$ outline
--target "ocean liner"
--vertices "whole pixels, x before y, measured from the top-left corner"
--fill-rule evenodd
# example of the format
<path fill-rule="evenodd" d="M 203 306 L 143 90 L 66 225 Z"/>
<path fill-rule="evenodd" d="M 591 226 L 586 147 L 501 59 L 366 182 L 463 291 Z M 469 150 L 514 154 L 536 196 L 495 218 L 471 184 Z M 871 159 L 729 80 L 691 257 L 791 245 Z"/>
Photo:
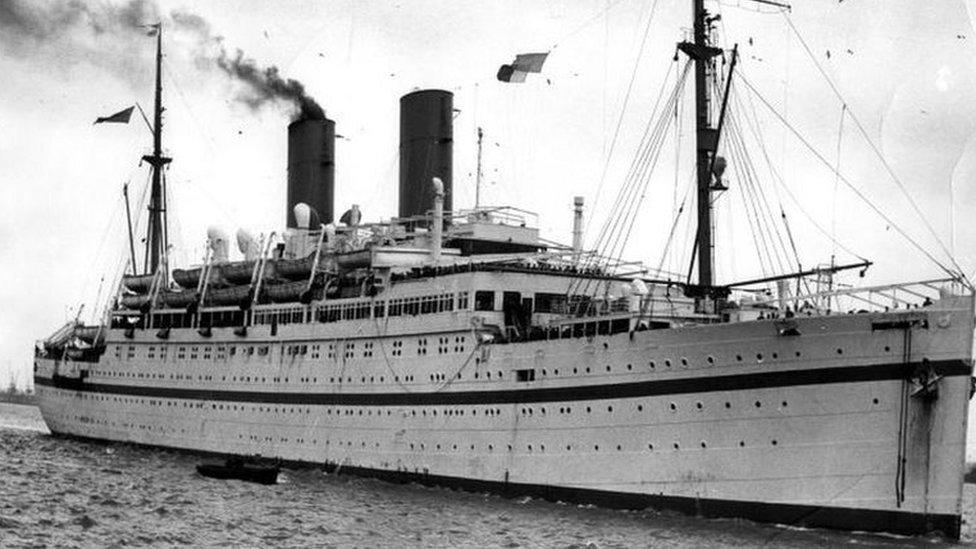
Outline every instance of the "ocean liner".
<path fill-rule="evenodd" d="M 728 189 L 720 147 L 731 124 L 728 91 L 737 53 L 716 47 L 702 0 L 693 0 L 693 35 L 678 45 L 694 84 L 696 115 L 697 266 L 688 277 L 641 269 L 583 248 L 583 200 L 577 198 L 571 246 L 542 240 L 532 214 L 513 208 L 452 209 L 452 93 L 420 90 L 401 97 L 399 216 L 385 223 L 363 223 L 354 207 L 333 224 L 334 122 L 326 118 L 301 118 L 288 126 L 288 229 L 258 238 L 237 233 L 242 260 L 230 259 L 228 234 L 210 230 L 204 263 L 179 270 L 169 265 L 161 107 L 159 32 L 153 152 L 144 158 L 152 168 L 145 268 L 123 276 L 101 324 L 70 323 L 36 345 L 34 373 L 41 413 L 53 434 L 235 456 L 259 456 L 381 478 L 625 508 L 669 508 L 706 516 L 732 516 L 787 524 L 915 534 L 936 531 L 959 537 L 974 320 L 973 289 L 961 273 L 919 282 L 861 288 L 831 284 L 834 274 L 870 264 L 834 265 L 724 285 L 713 280 L 712 203 Z"/>

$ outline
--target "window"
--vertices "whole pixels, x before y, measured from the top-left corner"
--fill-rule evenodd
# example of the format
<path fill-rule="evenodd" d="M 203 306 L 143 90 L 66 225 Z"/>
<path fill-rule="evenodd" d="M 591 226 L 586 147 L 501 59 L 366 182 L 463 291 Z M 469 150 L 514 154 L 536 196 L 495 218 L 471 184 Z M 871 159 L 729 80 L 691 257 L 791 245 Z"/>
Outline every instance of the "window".
<path fill-rule="evenodd" d="M 535 369 L 520 369 L 516 371 L 516 382 L 529 382 L 535 380 Z"/>
<path fill-rule="evenodd" d="M 475 296 L 475 310 L 482 311 L 490 311 L 494 310 L 494 292 L 481 290 L 482 291 L 476 291 Z"/>
<path fill-rule="evenodd" d="M 566 295 L 549 293 L 535 293 L 535 311 L 541 313 L 564 313 L 568 311 L 566 305 L 567 301 Z"/>

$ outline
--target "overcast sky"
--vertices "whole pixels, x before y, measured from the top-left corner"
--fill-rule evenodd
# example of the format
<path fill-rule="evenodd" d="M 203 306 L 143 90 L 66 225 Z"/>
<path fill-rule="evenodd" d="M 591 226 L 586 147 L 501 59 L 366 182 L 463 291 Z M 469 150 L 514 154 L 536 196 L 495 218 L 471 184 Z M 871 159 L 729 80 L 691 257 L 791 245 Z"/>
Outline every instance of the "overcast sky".
<path fill-rule="evenodd" d="M 526 2 L 186 1 L 86 2 L 1 0 L 0 5 L 0 242 L 0 381 L 15 373 L 23 384 L 30 375 L 32 344 L 64 323 L 82 303 L 106 293 L 127 252 L 121 187 L 130 180 L 134 206 L 143 194 L 148 172 L 138 159 L 151 148 L 150 134 L 137 116 L 127 125 L 91 123 L 137 102 L 151 110 L 153 40 L 132 25 L 164 21 L 165 149 L 174 159 L 169 176 L 172 233 L 177 267 L 200 260 L 207 226 L 270 231 L 284 226 L 286 126 L 294 111 L 287 102 L 247 103 L 247 89 L 213 62 L 221 47 L 232 54 L 239 48 L 260 67 L 277 65 L 282 76 L 299 80 L 337 123 L 336 214 L 357 202 L 368 221 L 396 214 L 398 98 L 417 88 L 442 88 L 456 93 L 454 207 L 473 206 L 477 126 L 485 130 L 483 203 L 515 205 L 538 213 L 545 238 L 570 241 L 572 196 L 586 196 L 591 237 L 608 214 L 659 93 L 673 86 L 672 56 L 690 21 L 690 0 L 616 0 Z M 976 1 L 805 0 L 796 3 L 789 17 L 743 0 L 705 4 L 723 17 L 716 28 L 724 48 L 739 43 L 741 73 L 831 163 L 895 223 L 942 263 L 950 263 L 939 242 L 954 247 L 956 260 L 970 274 L 976 266 L 976 226 L 970 222 L 976 203 L 976 140 L 972 139 L 976 116 L 976 34 L 970 21 Z M 796 140 L 742 84 L 736 85 L 740 117 L 757 120 L 767 153 L 789 192 L 775 183 L 759 149 L 750 153 L 774 210 L 782 203 L 805 265 L 855 258 L 830 242 L 829 233 L 855 254 L 874 260 L 867 283 L 938 277 L 940 270 L 862 202 Z M 629 243 L 627 256 L 657 266 L 690 172 L 691 119 L 670 134 Z M 739 171 L 730 166 L 731 191 L 716 202 L 716 270 L 720 281 L 764 275 L 743 208 Z M 552 51 L 543 71 L 521 84 L 499 83 L 495 71 L 518 53 Z M 686 271 L 693 227 L 682 217 L 665 268 Z M 872 151 L 876 144 L 935 232 L 931 234 Z M 842 107 L 787 21 L 791 21 L 847 102 L 841 131 Z M 621 117 L 630 78 L 633 90 Z M 858 133 L 852 112 L 870 139 Z M 609 157 L 619 117 L 621 130 Z M 144 228 L 144 207 L 135 213 Z M 689 116 L 690 96 L 680 111 Z"/>

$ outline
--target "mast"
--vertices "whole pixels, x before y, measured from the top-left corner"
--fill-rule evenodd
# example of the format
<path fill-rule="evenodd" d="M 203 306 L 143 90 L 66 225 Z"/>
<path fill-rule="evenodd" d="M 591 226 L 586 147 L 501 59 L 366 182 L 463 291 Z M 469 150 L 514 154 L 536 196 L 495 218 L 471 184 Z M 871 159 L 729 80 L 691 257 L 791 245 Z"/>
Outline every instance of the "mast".
<path fill-rule="evenodd" d="M 123 194 L 125 205 L 129 243 L 131 256 L 131 267 L 133 276 L 138 275 L 134 245 L 130 207 L 128 196 L 128 181 L 123 187 Z"/>
<path fill-rule="evenodd" d="M 697 228 L 695 253 L 698 258 L 698 285 L 705 287 L 713 286 L 713 268 L 712 206 L 712 177 L 710 167 L 717 148 L 718 131 L 711 126 L 708 87 L 708 79 L 713 69 L 713 58 L 722 53 L 721 49 L 709 46 L 709 23 L 715 19 L 709 17 L 704 7 L 704 0 L 692 0 L 693 20 L 693 42 L 681 42 L 678 46 L 695 64 L 696 159 L 697 201 Z"/>
<path fill-rule="evenodd" d="M 157 41 L 156 62 L 155 97 L 153 135 L 153 154 L 143 156 L 143 160 L 149 163 L 152 169 L 151 190 L 149 209 L 150 216 L 147 231 L 146 247 L 148 263 L 145 267 L 145 272 L 155 274 L 159 268 L 162 259 L 164 269 L 166 268 L 165 261 L 166 236 L 167 232 L 165 225 L 165 199 L 163 195 L 162 176 L 162 170 L 172 159 L 162 155 L 162 114 L 163 113 L 161 75 L 162 53 L 161 49 L 162 39 L 162 24 L 155 24 Z"/>
<path fill-rule="evenodd" d="M 482 151 L 483 131 L 481 127 L 477 127 L 477 161 L 476 184 L 475 206 L 476 210 L 480 205 L 480 191 L 482 179 Z"/>

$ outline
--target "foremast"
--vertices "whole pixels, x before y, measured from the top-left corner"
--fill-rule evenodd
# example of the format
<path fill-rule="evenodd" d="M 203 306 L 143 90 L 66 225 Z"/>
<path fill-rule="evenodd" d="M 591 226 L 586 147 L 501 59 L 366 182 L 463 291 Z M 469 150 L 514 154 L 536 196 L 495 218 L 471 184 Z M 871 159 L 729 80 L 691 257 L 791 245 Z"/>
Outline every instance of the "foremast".
<path fill-rule="evenodd" d="M 710 45 L 710 24 L 719 16 L 710 16 L 704 7 L 704 0 L 692 0 L 693 18 L 693 42 L 684 41 L 678 44 L 679 49 L 687 55 L 695 64 L 696 159 L 697 203 L 697 229 L 692 264 L 697 256 L 698 270 L 698 285 L 704 289 L 714 285 L 713 269 L 712 196 L 713 190 L 717 190 L 713 184 L 711 167 L 717 150 L 719 135 L 719 130 L 711 125 L 708 84 L 714 70 L 714 58 L 722 54 L 722 50 Z"/>
<path fill-rule="evenodd" d="M 168 269 L 167 261 L 168 233 L 166 214 L 166 202 L 163 175 L 163 168 L 173 160 L 162 154 L 162 115 L 163 111 L 162 100 L 161 68 L 162 64 L 162 24 L 153 25 L 157 37 L 154 118 L 152 127 L 153 135 L 153 153 L 142 157 L 152 168 L 150 200 L 148 208 L 150 216 L 147 231 L 144 269 L 146 273 L 156 274 L 162 268 L 165 274 Z"/>

